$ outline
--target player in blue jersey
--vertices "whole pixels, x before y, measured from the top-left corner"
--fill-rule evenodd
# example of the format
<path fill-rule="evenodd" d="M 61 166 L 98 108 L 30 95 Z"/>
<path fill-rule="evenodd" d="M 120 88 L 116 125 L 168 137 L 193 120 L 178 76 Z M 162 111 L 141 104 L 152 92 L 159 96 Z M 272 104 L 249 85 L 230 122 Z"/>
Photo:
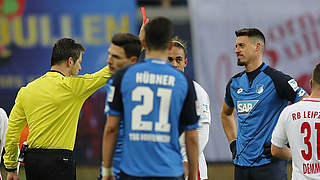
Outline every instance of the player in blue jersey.
<path fill-rule="evenodd" d="M 113 75 L 120 69 L 126 66 L 133 64 L 137 62 L 141 52 L 141 44 L 140 39 L 136 36 L 132 34 L 128 33 L 117 33 L 112 37 L 111 44 L 108 50 L 108 57 L 107 62 L 109 66 L 110 74 Z M 120 167 L 120 163 L 122 151 L 123 137 L 123 123 L 124 122 L 120 121 L 120 127 L 113 159 L 113 172 L 116 179 L 119 179 Z M 107 83 L 106 88 L 106 94 L 108 95 L 111 89 L 110 88 L 113 81 L 111 77 Z M 106 98 L 105 113 L 107 117 L 109 110 L 109 106 Z M 100 174 L 98 180 L 102 179 L 102 172 L 103 164 L 100 169 Z"/>
<path fill-rule="evenodd" d="M 260 30 L 253 28 L 248 29 L 241 29 L 235 32 L 237 37 L 235 50 L 238 60 L 238 66 L 245 66 L 245 71 L 239 73 L 231 78 L 226 87 L 225 102 L 222 107 L 221 118 L 223 127 L 229 142 L 233 157 L 233 161 L 235 165 L 235 171 L 234 175 L 236 180 L 256 180 L 265 179 L 282 180 L 287 179 L 287 162 L 272 157 L 270 151 L 272 132 L 276 124 L 281 111 L 287 106 L 289 101 L 294 103 L 300 100 L 307 95 L 305 91 L 299 87 L 296 81 L 288 75 L 274 69 L 264 63 L 262 59 L 265 45 L 265 39 L 263 34 Z M 234 109 L 236 108 L 238 128 L 236 126 L 233 116 Z"/>
<path fill-rule="evenodd" d="M 145 31 L 145 37 L 142 41 L 146 48 L 146 58 L 145 62 L 136 64 L 119 71 L 115 74 L 111 88 L 112 92 L 108 94 L 108 100 L 110 108 L 107 124 L 105 130 L 103 151 L 104 173 L 103 180 L 112 179 L 112 158 L 120 123 L 120 116 L 123 115 L 124 133 L 123 151 L 120 166 L 121 171 L 120 176 L 120 180 L 152 179 L 167 180 L 183 180 L 184 168 L 180 151 L 179 140 L 179 128 L 184 129 L 186 136 L 186 142 L 189 165 L 189 179 L 196 180 L 197 176 L 198 150 L 198 137 L 196 129 L 198 128 L 198 117 L 196 111 L 196 97 L 194 87 L 192 81 L 185 77 L 182 72 L 175 69 L 165 60 L 168 56 L 168 49 L 173 46 L 170 42 L 173 31 L 173 26 L 170 20 L 162 17 L 158 17 L 146 24 Z"/>

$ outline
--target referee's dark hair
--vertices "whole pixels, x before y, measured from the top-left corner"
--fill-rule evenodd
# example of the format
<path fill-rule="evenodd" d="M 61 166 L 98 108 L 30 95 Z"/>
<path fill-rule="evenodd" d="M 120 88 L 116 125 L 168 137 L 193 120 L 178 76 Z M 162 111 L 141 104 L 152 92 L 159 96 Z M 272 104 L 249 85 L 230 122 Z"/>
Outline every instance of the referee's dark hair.
<path fill-rule="evenodd" d="M 168 49 L 173 35 L 173 26 L 172 22 L 168 19 L 164 17 L 158 17 L 153 19 L 148 23 L 146 24 L 145 31 L 145 39 L 146 49 L 151 50 L 164 50 Z"/>
<path fill-rule="evenodd" d="M 54 44 L 54 45 L 51 58 L 51 66 L 55 65 L 68 60 L 71 56 L 74 62 L 75 62 L 79 59 L 81 52 L 85 52 L 85 48 L 79 43 L 75 42 L 76 41 L 70 38 L 63 38 L 59 40 Z"/>
<path fill-rule="evenodd" d="M 256 38 L 262 42 L 263 43 L 262 46 L 262 51 L 264 50 L 265 44 L 265 39 L 264 35 L 259 29 L 255 28 L 245 28 L 235 31 L 236 37 L 243 36 L 248 36 L 250 38 L 254 37 L 255 38 Z"/>
<path fill-rule="evenodd" d="M 312 74 L 312 88 L 315 88 L 320 89 L 320 63 L 318 63 L 315 67 Z"/>
<path fill-rule="evenodd" d="M 127 58 L 133 57 L 134 56 L 139 57 L 141 53 L 141 50 L 142 46 L 139 37 L 130 33 L 116 33 L 112 38 L 111 42 L 115 45 L 123 48 L 125 52 Z"/>

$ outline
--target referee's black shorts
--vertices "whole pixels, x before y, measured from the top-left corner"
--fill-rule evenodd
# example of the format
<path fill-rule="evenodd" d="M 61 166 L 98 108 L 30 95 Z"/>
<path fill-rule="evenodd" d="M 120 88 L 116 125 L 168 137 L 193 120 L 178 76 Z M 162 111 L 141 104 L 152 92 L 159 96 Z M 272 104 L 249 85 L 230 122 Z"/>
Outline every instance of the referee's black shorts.
<path fill-rule="evenodd" d="M 26 173 L 26 179 L 29 180 L 76 180 L 76 168 L 75 161 L 73 157 L 73 152 L 69 150 L 57 149 L 28 149 L 25 154 L 24 161 L 24 165 Z"/>

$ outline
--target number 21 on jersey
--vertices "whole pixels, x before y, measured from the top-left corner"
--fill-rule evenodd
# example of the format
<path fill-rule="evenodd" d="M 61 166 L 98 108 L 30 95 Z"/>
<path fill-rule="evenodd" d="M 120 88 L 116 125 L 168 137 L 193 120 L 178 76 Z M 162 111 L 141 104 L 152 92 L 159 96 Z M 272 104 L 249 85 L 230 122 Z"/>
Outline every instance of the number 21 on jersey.
<path fill-rule="evenodd" d="M 132 109 L 132 113 L 131 126 L 132 130 L 151 131 L 153 130 L 153 123 L 152 121 L 148 121 L 142 120 L 142 116 L 150 114 L 154 109 L 154 94 L 155 94 L 150 87 L 142 86 L 137 86 L 132 92 L 132 101 L 139 102 L 143 101 L 143 104 L 139 105 L 137 105 Z M 171 101 L 172 89 L 166 88 L 157 88 L 156 96 L 160 98 L 160 104 L 159 111 L 159 115 L 158 117 L 159 121 L 155 123 L 155 131 L 158 132 L 170 132 L 171 125 L 168 123 L 169 117 L 169 110 Z"/>

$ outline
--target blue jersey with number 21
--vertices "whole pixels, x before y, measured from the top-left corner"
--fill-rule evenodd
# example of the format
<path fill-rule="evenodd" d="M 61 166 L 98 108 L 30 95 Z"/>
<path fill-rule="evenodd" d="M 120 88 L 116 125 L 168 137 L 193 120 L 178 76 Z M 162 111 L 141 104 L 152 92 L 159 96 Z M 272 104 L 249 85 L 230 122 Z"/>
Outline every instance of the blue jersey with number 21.
<path fill-rule="evenodd" d="M 180 150 L 179 141 L 179 128 L 185 130 L 198 128 L 198 117 L 196 113 L 196 105 L 195 107 L 196 97 L 194 87 L 192 81 L 185 77 L 184 74 L 172 67 L 168 62 L 157 59 L 146 59 L 146 62 L 130 66 L 117 72 L 113 79 L 113 83 L 111 87 L 111 93 L 107 94 L 110 107 L 110 115 L 124 116 L 123 120 L 124 124 L 124 136 L 123 151 L 120 169 L 128 175 L 142 177 L 175 177 L 182 176 L 184 172 Z"/>

